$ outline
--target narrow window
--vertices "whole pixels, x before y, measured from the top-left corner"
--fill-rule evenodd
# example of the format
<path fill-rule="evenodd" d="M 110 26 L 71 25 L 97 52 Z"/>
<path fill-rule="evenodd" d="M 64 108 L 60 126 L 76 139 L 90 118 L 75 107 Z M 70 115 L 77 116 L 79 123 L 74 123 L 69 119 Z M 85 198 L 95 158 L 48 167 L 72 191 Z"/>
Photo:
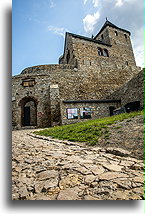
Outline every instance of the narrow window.
<path fill-rule="evenodd" d="M 80 108 L 80 118 L 83 119 L 90 119 L 91 117 L 91 108 L 83 107 L 85 108 Z"/>
<path fill-rule="evenodd" d="M 99 56 L 103 56 L 103 52 L 102 48 L 98 48 L 98 54 Z"/>
<path fill-rule="evenodd" d="M 66 57 L 67 63 L 68 65 L 70 58 L 70 52 L 69 49 Z"/>
<path fill-rule="evenodd" d="M 102 33 L 101 37 L 102 41 L 104 39 L 104 35 Z"/>
<path fill-rule="evenodd" d="M 127 35 L 125 33 L 124 35 L 125 39 L 127 39 Z"/>
<path fill-rule="evenodd" d="M 68 108 L 67 111 L 67 119 L 78 119 L 78 109 L 76 108 Z"/>
<path fill-rule="evenodd" d="M 126 63 L 127 67 L 129 64 L 127 60 Z"/>
<path fill-rule="evenodd" d="M 118 36 L 118 32 L 116 31 L 115 30 L 115 35 Z"/>
<path fill-rule="evenodd" d="M 103 56 L 108 57 L 109 57 L 109 54 L 107 49 L 104 49 L 103 52 Z"/>

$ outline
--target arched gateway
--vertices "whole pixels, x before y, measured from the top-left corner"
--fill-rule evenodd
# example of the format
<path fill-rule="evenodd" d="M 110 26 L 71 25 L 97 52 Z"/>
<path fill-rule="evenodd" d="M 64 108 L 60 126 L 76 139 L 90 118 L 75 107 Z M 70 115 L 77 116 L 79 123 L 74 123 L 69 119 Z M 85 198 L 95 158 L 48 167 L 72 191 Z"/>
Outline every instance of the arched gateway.
<path fill-rule="evenodd" d="M 19 103 L 19 104 L 21 107 L 21 124 L 22 128 L 24 126 L 37 126 L 37 106 L 38 102 L 35 98 L 31 97 L 24 97 Z"/>

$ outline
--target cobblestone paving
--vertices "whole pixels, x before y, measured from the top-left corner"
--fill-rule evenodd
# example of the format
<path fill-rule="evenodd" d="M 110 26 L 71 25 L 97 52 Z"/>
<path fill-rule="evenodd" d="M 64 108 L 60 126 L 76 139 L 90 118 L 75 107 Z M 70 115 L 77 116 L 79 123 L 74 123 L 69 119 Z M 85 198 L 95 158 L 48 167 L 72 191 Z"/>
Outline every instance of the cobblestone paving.
<path fill-rule="evenodd" d="M 42 137 L 36 138 L 36 136 L 32 134 L 32 130 L 22 130 L 20 131 L 13 131 L 12 136 L 12 199 L 15 200 L 131 200 L 139 200 L 143 199 L 143 161 L 130 157 L 130 153 L 126 150 L 114 148 L 103 148 L 95 146 L 93 147 L 80 143 L 74 143 L 66 141 L 57 140 L 53 140 L 50 138 Z"/>

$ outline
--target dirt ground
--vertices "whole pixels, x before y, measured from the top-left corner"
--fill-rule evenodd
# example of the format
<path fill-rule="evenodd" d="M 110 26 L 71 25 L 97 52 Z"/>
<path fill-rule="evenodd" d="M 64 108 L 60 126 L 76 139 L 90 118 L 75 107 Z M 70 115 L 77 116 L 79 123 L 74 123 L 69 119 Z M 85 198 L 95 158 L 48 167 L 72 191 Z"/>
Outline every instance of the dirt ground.
<path fill-rule="evenodd" d="M 144 166 L 143 161 L 143 117 L 139 116 L 136 118 L 117 123 L 109 127 L 109 133 L 105 140 L 102 138 L 97 146 L 89 146 L 85 144 L 58 140 L 47 137 L 38 137 L 32 134 L 32 130 L 13 131 L 12 136 L 12 199 L 15 200 L 139 200 L 143 199 L 143 184 L 144 180 L 143 175 L 143 170 Z"/>

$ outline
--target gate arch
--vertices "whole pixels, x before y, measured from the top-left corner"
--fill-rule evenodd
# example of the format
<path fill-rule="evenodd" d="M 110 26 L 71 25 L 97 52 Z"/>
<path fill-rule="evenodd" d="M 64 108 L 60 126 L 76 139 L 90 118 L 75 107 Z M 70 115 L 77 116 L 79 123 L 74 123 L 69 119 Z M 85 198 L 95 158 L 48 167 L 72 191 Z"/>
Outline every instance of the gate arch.
<path fill-rule="evenodd" d="M 38 100 L 33 97 L 29 97 L 31 96 L 22 98 L 20 102 L 19 101 L 19 106 L 21 106 L 21 127 L 26 126 L 37 126 L 37 108 Z"/>

